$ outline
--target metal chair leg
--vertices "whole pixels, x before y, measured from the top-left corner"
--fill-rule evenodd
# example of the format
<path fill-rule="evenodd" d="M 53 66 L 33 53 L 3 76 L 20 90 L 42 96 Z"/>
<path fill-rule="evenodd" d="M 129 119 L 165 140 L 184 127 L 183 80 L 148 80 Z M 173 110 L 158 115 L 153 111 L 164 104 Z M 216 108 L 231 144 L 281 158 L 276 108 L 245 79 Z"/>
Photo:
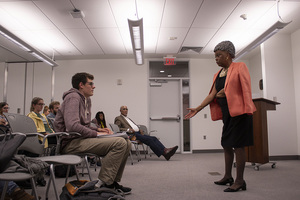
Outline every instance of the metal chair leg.
<path fill-rule="evenodd" d="M 57 200 L 59 200 L 59 198 L 56 187 L 55 178 L 54 170 L 54 166 L 52 163 L 50 166 L 50 177 L 49 182 L 50 184 L 50 179 L 52 179 L 52 183 L 54 188 L 55 195 Z"/>
<path fill-rule="evenodd" d="M 84 158 L 86 167 L 87 169 L 88 174 L 90 181 L 92 181 L 91 174 L 90 176 L 90 171 L 88 163 L 88 159 L 86 155 Z"/>
<path fill-rule="evenodd" d="M 8 185 L 8 181 L 5 181 L 5 184 L 2 192 L 1 199 L 2 200 L 6 199 L 5 198 L 5 197 L 7 190 Z"/>
<path fill-rule="evenodd" d="M 129 153 L 130 155 L 131 161 L 131 165 L 133 165 L 133 159 L 131 149 Z"/>

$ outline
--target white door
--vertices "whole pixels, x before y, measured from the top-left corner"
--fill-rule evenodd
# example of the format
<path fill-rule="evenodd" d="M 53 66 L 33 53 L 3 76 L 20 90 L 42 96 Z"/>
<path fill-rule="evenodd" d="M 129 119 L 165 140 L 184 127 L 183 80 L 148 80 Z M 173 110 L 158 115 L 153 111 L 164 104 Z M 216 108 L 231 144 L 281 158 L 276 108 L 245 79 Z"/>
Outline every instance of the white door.
<path fill-rule="evenodd" d="M 150 130 L 158 130 L 153 135 L 159 138 L 162 143 L 168 148 L 173 146 L 178 145 L 179 147 L 178 151 L 181 151 L 182 120 L 180 116 L 182 104 L 181 99 L 181 80 L 176 80 L 158 81 L 150 80 Z"/>

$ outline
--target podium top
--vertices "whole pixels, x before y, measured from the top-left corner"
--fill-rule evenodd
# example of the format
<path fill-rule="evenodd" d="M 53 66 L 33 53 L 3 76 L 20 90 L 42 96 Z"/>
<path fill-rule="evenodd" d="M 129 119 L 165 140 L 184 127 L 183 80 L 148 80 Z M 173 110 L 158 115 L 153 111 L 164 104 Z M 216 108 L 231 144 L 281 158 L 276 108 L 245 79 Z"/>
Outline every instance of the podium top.
<path fill-rule="evenodd" d="M 281 104 L 278 102 L 263 98 L 256 98 L 252 100 L 254 101 L 252 102 L 259 101 L 264 101 L 264 102 L 276 105 L 277 105 Z"/>

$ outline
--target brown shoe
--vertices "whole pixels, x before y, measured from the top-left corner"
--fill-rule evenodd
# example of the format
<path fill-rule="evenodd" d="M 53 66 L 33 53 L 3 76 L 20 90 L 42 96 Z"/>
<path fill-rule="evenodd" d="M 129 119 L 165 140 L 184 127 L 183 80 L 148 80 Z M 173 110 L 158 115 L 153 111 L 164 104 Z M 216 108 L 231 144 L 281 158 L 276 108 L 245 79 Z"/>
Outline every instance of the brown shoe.
<path fill-rule="evenodd" d="M 166 160 L 168 160 L 175 154 L 177 149 L 178 149 L 178 146 L 174 146 L 176 147 L 169 148 L 165 148 L 164 151 L 163 156 L 164 156 Z"/>
<path fill-rule="evenodd" d="M 14 200 L 34 200 L 35 198 L 35 197 L 27 193 L 25 190 L 21 189 L 20 190 L 14 191 L 11 195 L 11 199 Z"/>

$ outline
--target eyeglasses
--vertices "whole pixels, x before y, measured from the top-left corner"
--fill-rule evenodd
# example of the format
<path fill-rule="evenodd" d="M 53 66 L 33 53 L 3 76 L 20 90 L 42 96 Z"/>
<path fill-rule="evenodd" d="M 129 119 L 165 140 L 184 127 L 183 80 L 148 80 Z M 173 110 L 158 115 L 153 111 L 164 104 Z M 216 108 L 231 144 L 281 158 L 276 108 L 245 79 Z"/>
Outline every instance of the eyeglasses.
<path fill-rule="evenodd" d="M 9 107 L 4 107 L 2 108 L 6 110 L 7 108 L 7 110 L 11 108 Z"/>
<path fill-rule="evenodd" d="M 89 86 L 94 86 L 94 83 L 92 82 L 88 82 L 85 84 L 91 85 Z"/>
<path fill-rule="evenodd" d="M 39 105 L 42 106 L 40 105 L 44 106 L 46 104 L 42 103 L 38 103 L 37 105 Z"/>
<path fill-rule="evenodd" d="M 128 110 L 128 108 L 124 108 L 121 110 Z"/>

